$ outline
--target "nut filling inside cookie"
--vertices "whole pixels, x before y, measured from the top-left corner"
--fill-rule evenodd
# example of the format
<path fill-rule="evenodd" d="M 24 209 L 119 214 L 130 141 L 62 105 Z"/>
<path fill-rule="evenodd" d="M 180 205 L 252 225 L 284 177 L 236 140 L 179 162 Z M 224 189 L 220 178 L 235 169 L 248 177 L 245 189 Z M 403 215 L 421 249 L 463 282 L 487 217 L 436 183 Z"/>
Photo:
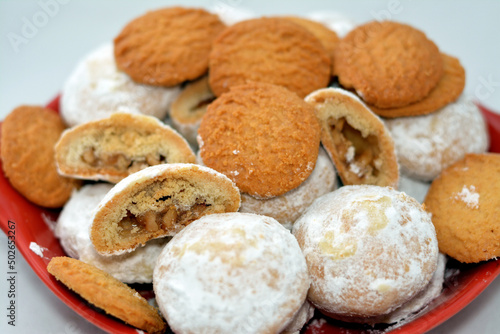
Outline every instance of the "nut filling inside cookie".
<path fill-rule="evenodd" d="M 155 153 L 150 153 L 143 157 L 135 157 L 131 158 L 122 153 L 116 152 L 105 152 L 97 153 L 95 149 L 92 147 L 87 149 L 82 153 L 81 158 L 82 161 L 92 167 L 100 167 L 104 166 L 108 167 L 112 167 L 119 171 L 129 171 L 129 173 L 133 173 L 150 166 L 167 163 L 167 159 L 164 155 Z"/>
<path fill-rule="evenodd" d="M 382 161 L 379 157 L 380 153 L 378 138 L 374 135 L 370 134 L 365 136 L 358 130 L 351 126 L 344 117 L 337 119 L 332 117 L 327 120 L 330 127 L 330 133 L 338 155 L 341 158 L 345 168 L 349 173 L 349 178 L 357 183 L 361 183 L 362 180 L 371 180 L 378 177 L 382 165 Z"/>

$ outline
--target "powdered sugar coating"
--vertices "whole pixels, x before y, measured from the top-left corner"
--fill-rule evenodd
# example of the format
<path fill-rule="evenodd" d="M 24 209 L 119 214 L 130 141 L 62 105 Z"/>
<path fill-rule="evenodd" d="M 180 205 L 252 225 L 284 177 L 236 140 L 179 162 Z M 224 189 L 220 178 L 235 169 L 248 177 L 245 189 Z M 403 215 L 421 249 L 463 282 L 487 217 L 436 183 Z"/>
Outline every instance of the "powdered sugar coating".
<path fill-rule="evenodd" d="M 305 299 L 309 285 L 306 262 L 294 237 L 274 219 L 260 215 L 237 213 L 207 215 L 189 225 L 173 238 L 160 254 L 153 278 L 153 284 L 157 302 L 162 313 L 175 333 L 280 333 L 302 305 Z"/>
<path fill-rule="evenodd" d="M 281 334 L 300 334 L 301 330 L 308 321 L 314 316 L 314 312 L 315 308 L 310 302 L 306 300 L 299 310 L 288 325 Z"/>
<path fill-rule="evenodd" d="M 47 248 L 39 246 L 36 242 L 30 242 L 29 249 L 34 253 L 40 257 L 43 258 L 43 252 L 48 249 Z"/>
<path fill-rule="evenodd" d="M 479 201 L 480 195 L 476 191 L 476 189 L 474 185 L 470 185 L 468 188 L 465 184 L 461 191 L 457 193 L 452 195 L 453 198 L 461 201 L 465 203 L 467 207 L 471 208 L 472 209 L 478 209 L 479 207 Z"/>
<path fill-rule="evenodd" d="M 480 111 L 470 98 L 462 96 L 455 102 L 450 104 L 436 112 L 422 116 L 396 118 L 383 120 L 393 137 L 402 173 L 424 181 L 430 181 L 437 177 L 443 169 L 464 157 L 466 153 L 482 153 L 486 151 L 489 145 L 489 139 L 485 121 Z"/>
<path fill-rule="evenodd" d="M 61 100 L 61 115 L 64 121 L 68 126 L 72 126 L 107 117 L 114 112 L 136 113 L 148 115 L 162 119 L 166 117 L 170 104 L 180 92 L 180 87 L 165 88 L 149 86 L 136 83 L 127 75 L 116 68 L 112 44 L 107 44 L 98 48 L 84 58 L 76 67 L 64 85 Z"/>
<path fill-rule="evenodd" d="M 373 317 L 387 314 L 412 298 L 428 284 L 436 268 L 438 252 L 436 233 L 429 216 L 416 200 L 391 188 L 363 185 L 365 186 L 345 186 L 316 200 L 294 225 L 293 233 L 297 238 L 306 258 L 312 281 L 308 297 L 314 305 L 332 316 L 346 320 L 357 317 Z"/>

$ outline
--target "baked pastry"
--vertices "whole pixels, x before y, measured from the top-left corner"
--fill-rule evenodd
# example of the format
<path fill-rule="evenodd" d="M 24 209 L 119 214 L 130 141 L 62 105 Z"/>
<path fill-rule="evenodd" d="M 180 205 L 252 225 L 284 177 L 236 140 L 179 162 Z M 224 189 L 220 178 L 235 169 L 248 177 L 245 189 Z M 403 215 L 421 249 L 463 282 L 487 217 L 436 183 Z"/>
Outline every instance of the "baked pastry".
<path fill-rule="evenodd" d="M 324 314 L 337 319 L 348 321 L 371 323 L 372 319 L 390 313 L 410 300 L 424 289 L 430 281 L 437 267 L 438 249 L 436 234 L 429 215 L 416 200 L 391 188 L 366 185 L 359 186 L 344 186 L 335 191 L 318 198 L 294 224 L 293 232 L 306 258 L 311 279 L 311 287 L 308 294 L 309 301 Z"/>
<path fill-rule="evenodd" d="M 182 134 L 193 147 L 197 146 L 196 137 L 201 120 L 206 111 L 208 104 L 212 102 L 215 98 L 215 96 L 212 92 L 209 85 L 207 75 L 195 81 L 188 83 L 176 99 L 172 104 L 169 115 L 172 122 L 173 127 Z"/>
<path fill-rule="evenodd" d="M 397 159 L 392 138 L 381 120 L 366 107 L 354 94 L 339 88 L 325 88 L 314 92 L 306 97 L 305 101 L 313 106 L 321 125 L 321 142 L 333 160 L 339 175 L 345 185 L 366 184 L 397 187 L 399 174 Z"/>
<path fill-rule="evenodd" d="M 402 174 L 424 181 L 431 181 L 439 175 L 444 168 L 461 159 L 468 153 L 483 153 L 488 149 L 489 141 L 486 123 L 479 109 L 470 98 L 463 96 L 457 101 L 450 104 L 436 112 L 424 116 L 386 119 L 384 121 L 393 138 Z"/>
<path fill-rule="evenodd" d="M 227 213 L 204 216 L 186 227 L 169 242 L 160 255 L 153 277 L 153 287 L 159 307 L 173 332 L 180 334 L 191 333 L 279 333 L 285 328 L 304 303 L 309 285 L 306 263 L 294 237 L 275 220 L 269 217 L 259 215 L 238 213 Z"/>
<path fill-rule="evenodd" d="M 93 305 L 103 310 L 107 313 L 133 326 L 151 333 L 163 333 L 166 328 L 166 324 L 160 316 L 154 307 L 148 304 L 147 300 L 140 296 L 138 292 L 99 269 L 93 266 L 72 258 L 66 257 L 53 257 L 50 261 L 47 267 L 48 272 L 70 289 L 78 294 L 84 299 Z"/>
<path fill-rule="evenodd" d="M 390 21 L 373 21 L 354 28 L 337 45 L 334 56 L 335 72 L 342 86 L 348 89 L 354 89 L 359 96 L 368 104 L 381 108 L 392 108 L 404 106 L 421 100 L 431 92 L 443 75 L 443 67 L 442 58 L 438 48 L 424 33 L 408 25 Z"/>
<path fill-rule="evenodd" d="M 426 208 L 432 215 L 432 221 L 436 229 L 440 251 L 463 263 L 475 263 L 499 257 L 500 253 L 500 202 L 500 154 L 488 153 L 484 154 L 467 154 L 464 159 L 456 162 L 444 170 L 432 183 L 424 202 Z"/>
<path fill-rule="evenodd" d="M 288 229 L 291 229 L 293 224 L 300 216 L 312 203 L 317 198 L 337 188 L 337 176 L 333 164 L 324 149 L 320 148 L 317 161 L 314 169 L 310 176 L 300 185 L 296 188 L 289 191 L 282 195 L 266 199 L 258 199 L 245 193 L 241 194 L 241 204 L 239 212 L 254 213 L 268 216 L 275 219 Z"/>
<path fill-rule="evenodd" d="M 24 106 L 18 107 L 9 113 L 2 123 L 1 133 L 0 152 L 3 170 L 12 187 L 28 200 L 37 205 L 52 208 L 62 207 L 69 198 L 73 190 L 80 186 L 80 182 L 69 178 L 63 177 L 58 174 L 54 157 L 54 146 L 65 127 L 59 115 L 53 111 L 39 106 Z"/>
<path fill-rule="evenodd" d="M 216 97 L 227 91 L 233 86 L 244 84 L 250 81 L 263 82 L 283 86 L 303 97 L 314 90 L 328 86 L 330 79 L 330 59 L 329 55 L 321 43 L 314 35 L 304 28 L 283 18 L 258 18 L 237 23 L 225 29 L 214 41 L 210 57 L 209 83 Z"/>
<path fill-rule="evenodd" d="M 225 27 L 217 15 L 210 13 L 203 9 L 176 7 L 170 7 L 148 12 L 128 23 L 114 40 L 114 54 L 118 68 L 126 73 L 136 82 L 146 84 L 162 86 L 175 86 L 185 81 L 197 79 L 206 73 L 208 69 L 208 59 L 213 40 Z"/>
<path fill-rule="evenodd" d="M 317 159 L 320 141 L 320 129 L 313 108 L 292 92 L 283 87 L 256 82 L 233 87 L 209 105 L 198 130 L 198 140 L 201 158 L 206 165 L 224 174 L 234 181 L 241 191 L 258 198 L 269 198 L 281 195 L 297 187 L 312 173 Z"/>
<path fill-rule="evenodd" d="M 116 112 L 142 114 L 164 119 L 167 115 L 170 104 L 181 90 L 178 86 L 169 88 L 149 86 L 136 83 L 125 73 L 117 69 L 114 57 L 112 44 L 106 44 L 96 49 L 82 59 L 70 75 L 63 87 L 60 103 L 60 113 L 65 123 L 70 127 L 99 119 L 106 118 Z"/>
<path fill-rule="evenodd" d="M 113 187 L 107 183 L 98 183 L 96 184 L 89 184 L 74 192 L 68 202 L 66 203 L 58 217 L 56 226 L 54 232 L 65 252 L 71 257 L 92 265 L 106 272 L 122 282 L 129 283 L 152 283 L 153 271 L 157 258 L 167 241 L 167 238 L 148 241 L 144 247 L 140 247 L 130 253 L 113 256 L 102 256 L 97 253 L 90 239 L 89 231 L 92 221 L 93 212 L 109 190 Z"/>
<path fill-rule="evenodd" d="M 314 306 L 310 302 L 306 300 L 287 326 L 280 334 L 300 334 L 301 329 L 302 329 L 314 315 Z"/>
<path fill-rule="evenodd" d="M 120 113 L 115 113 L 108 118 L 90 122 L 69 129 L 64 132 L 55 147 L 55 157 L 59 173 L 65 176 L 91 180 L 103 180 L 115 183 L 131 174 L 149 166 L 168 163 L 195 163 L 195 156 L 185 139 L 174 130 L 157 119 L 149 116 Z"/>
<path fill-rule="evenodd" d="M 209 168 L 193 164 L 163 164 L 149 167 L 133 174 L 124 179 L 114 186 L 101 201 L 93 216 L 90 232 L 90 238 L 97 252 L 102 255 L 117 255 L 127 253 L 132 251 L 149 240 L 169 236 L 173 236 L 193 221 L 205 215 L 224 212 L 233 212 L 238 210 L 240 203 L 240 196 L 239 191 L 232 181 L 223 175 Z"/>

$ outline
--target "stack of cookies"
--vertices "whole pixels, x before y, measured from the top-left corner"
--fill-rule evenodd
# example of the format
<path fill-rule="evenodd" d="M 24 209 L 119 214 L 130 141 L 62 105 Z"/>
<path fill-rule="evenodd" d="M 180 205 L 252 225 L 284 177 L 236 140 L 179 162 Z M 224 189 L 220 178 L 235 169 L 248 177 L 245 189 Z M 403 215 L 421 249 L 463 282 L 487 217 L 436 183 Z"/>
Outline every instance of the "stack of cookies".
<path fill-rule="evenodd" d="M 40 107 L 23 106 L 13 111 L 4 121 L 1 142 L 2 166 L 13 187 L 36 205 L 63 209 L 55 231 L 68 255 L 81 261 L 56 257 L 47 268 L 51 274 L 90 302 L 131 325 L 150 332 L 165 331 L 164 317 L 174 333 L 298 333 L 313 315 L 315 308 L 332 319 L 373 325 L 380 323 L 399 325 L 441 293 L 447 255 L 464 262 L 479 262 L 499 256 L 499 225 L 490 218 L 498 214 L 498 155 L 486 154 L 488 139 L 484 120 L 470 98 L 462 96 L 466 74 L 458 59 L 441 52 L 436 44 L 416 28 L 396 22 L 371 22 L 354 28 L 343 38 L 319 22 L 291 16 L 253 18 L 227 26 L 218 16 L 202 9 L 174 7 L 149 12 L 129 22 L 111 43 L 95 50 L 79 63 L 63 88 L 59 115 Z M 123 283 L 152 283 L 160 313 Z M 480 169 L 491 171 L 495 182 L 487 183 Z M 127 303 L 109 303 L 112 294 Z M 475 229 L 471 237 L 460 231 Z M 435 179 L 424 205 L 427 188 Z"/>

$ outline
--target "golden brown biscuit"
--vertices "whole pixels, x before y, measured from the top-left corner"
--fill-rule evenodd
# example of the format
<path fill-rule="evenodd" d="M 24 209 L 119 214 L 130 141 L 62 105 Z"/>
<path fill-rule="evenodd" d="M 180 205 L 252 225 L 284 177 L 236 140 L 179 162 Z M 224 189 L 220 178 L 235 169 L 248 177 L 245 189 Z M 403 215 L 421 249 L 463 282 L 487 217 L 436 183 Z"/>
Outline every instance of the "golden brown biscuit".
<path fill-rule="evenodd" d="M 53 257 L 47 267 L 48 272 L 70 289 L 95 306 L 101 308 L 107 313 L 133 326 L 151 333 L 161 333 L 166 329 L 166 325 L 156 309 L 152 306 L 136 291 L 125 284 L 119 281 L 107 273 L 93 266 L 72 258 L 66 257 Z"/>
<path fill-rule="evenodd" d="M 321 142 L 333 160 L 339 175 L 345 185 L 362 184 L 397 187 L 399 176 L 398 164 L 394 144 L 389 132 L 381 120 L 366 107 L 354 94 L 339 88 L 325 88 L 312 93 L 304 100 L 312 105 L 321 124 Z"/>
<path fill-rule="evenodd" d="M 335 71 L 342 86 L 348 89 L 354 89 L 358 95 L 362 97 L 365 102 L 380 108 L 392 108 L 404 106 L 422 100 L 436 86 L 443 73 L 442 58 L 436 45 L 426 37 L 424 33 L 408 25 L 389 21 L 373 21 L 355 28 L 337 45 L 334 55 Z"/>
<path fill-rule="evenodd" d="M 235 182 L 242 192 L 247 193 L 258 198 L 269 198 L 281 195 L 297 187 L 312 173 L 318 156 L 320 137 L 320 128 L 312 107 L 306 103 L 295 94 L 283 87 L 262 83 L 249 83 L 249 84 L 232 87 L 230 91 L 222 95 L 208 106 L 207 112 L 203 118 L 198 133 L 201 158 L 205 165 L 223 173 Z"/>
<path fill-rule="evenodd" d="M 150 12 L 130 22 L 114 40 L 114 52 L 118 68 L 125 72 L 136 82 L 153 85 L 164 86 L 173 86 L 188 80 L 193 80 L 203 75 L 208 70 L 208 57 L 212 44 L 213 39 L 224 29 L 225 25 L 219 20 L 218 16 L 201 9 L 175 7 L 171 7 Z"/>
<path fill-rule="evenodd" d="M 1 156 L 3 169 L 12 186 L 31 202 L 41 206 L 53 208 L 61 207 L 69 198 L 73 190 L 79 186 L 80 182 L 60 176 L 57 171 L 54 156 L 54 146 L 65 128 L 60 116 L 53 111 L 39 106 L 20 106 L 12 111 L 5 119 L 2 124 L 1 139 Z"/>
<path fill-rule="evenodd" d="M 312 34 L 304 28 L 283 18 L 259 18 L 241 22 L 227 28 L 215 39 L 210 56 L 209 82 L 213 92 L 218 96 L 228 91 L 230 87 L 246 83 L 250 81 L 258 81 L 283 86 L 303 97 L 314 90 L 328 86 L 330 78 L 330 57 L 320 41 Z"/>
<path fill-rule="evenodd" d="M 367 105 L 372 111 L 381 116 L 390 118 L 408 116 L 416 116 L 425 115 L 436 111 L 457 99 L 461 94 L 465 86 L 465 71 L 457 58 L 445 54 L 441 54 L 443 61 L 443 65 L 444 71 L 443 75 L 434 89 L 425 97 L 421 100 L 403 107 L 383 109 L 371 105 Z"/>
<path fill-rule="evenodd" d="M 500 154 L 467 154 L 464 159 L 455 163 L 443 171 L 440 176 L 433 181 L 424 202 L 425 207 L 432 215 L 432 220 L 436 229 L 440 251 L 461 262 L 472 263 L 488 260 L 500 256 Z"/>

